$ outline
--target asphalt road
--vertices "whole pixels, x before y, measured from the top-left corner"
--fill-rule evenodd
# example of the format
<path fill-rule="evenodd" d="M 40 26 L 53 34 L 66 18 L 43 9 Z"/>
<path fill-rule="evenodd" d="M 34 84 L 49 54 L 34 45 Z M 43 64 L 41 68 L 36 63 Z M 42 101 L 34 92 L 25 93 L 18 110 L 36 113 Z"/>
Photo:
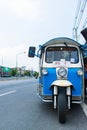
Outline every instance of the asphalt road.
<path fill-rule="evenodd" d="M 18 80 L 4 81 L 0 81 L 0 130 L 87 130 L 87 117 L 84 113 L 82 107 L 79 105 L 74 104 L 72 107 L 73 108 L 69 111 L 67 111 L 67 120 L 65 124 L 60 124 L 58 121 L 57 110 L 54 110 L 51 103 L 46 103 L 42 102 L 40 98 L 37 96 L 36 91 L 37 88 L 36 88 L 38 81 L 37 79 L 28 79 L 26 80 Z"/>

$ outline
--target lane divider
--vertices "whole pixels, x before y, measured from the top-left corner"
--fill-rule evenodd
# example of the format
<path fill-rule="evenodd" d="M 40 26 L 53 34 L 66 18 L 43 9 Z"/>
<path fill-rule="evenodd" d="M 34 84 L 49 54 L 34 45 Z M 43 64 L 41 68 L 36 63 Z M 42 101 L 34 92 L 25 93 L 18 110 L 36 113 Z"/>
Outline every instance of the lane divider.
<path fill-rule="evenodd" d="M 15 90 L 7 92 L 6 93 L 0 94 L 0 97 L 3 96 L 14 93 L 17 91 Z"/>

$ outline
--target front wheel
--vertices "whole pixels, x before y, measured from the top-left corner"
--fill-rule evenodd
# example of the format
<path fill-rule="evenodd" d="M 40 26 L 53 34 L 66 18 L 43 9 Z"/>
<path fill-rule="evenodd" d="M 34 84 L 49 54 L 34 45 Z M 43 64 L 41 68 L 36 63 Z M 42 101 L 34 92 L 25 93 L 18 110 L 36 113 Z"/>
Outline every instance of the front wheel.
<path fill-rule="evenodd" d="M 66 119 L 66 105 L 67 107 L 66 95 L 63 93 L 59 93 L 58 98 L 58 114 L 59 122 L 61 123 L 65 123 Z"/>

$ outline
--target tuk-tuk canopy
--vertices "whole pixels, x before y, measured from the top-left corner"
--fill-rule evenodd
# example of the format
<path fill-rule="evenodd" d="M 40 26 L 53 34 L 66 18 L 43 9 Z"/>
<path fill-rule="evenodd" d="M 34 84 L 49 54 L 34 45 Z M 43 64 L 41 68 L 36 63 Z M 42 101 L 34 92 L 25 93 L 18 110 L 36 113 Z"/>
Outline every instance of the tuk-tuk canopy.
<path fill-rule="evenodd" d="M 81 44 L 74 40 L 66 37 L 62 37 L 58 38 L 55 38 L 48 41 L 41 46 L 44 47 L 45 47 L 50 45 L 63 43 L 67 45 L 68 47 L 67 43 L 70 44 L 72 44 L 80 47 L 81 45 Z"/>
<path fill-rule="evenodd" d="M 66 45 L 66 46 L 71 45 L 69 44 L 75 45 L 79 47 L 83 53 L 82 52 L 83 56 L 83 57 L 87 57 L 87 43 L 84 44 L 80 44 L 80 43 L 70 38 L 64 37 L 58 37 L 60 38 L 55 38 L 48 41 L 41 46 L 41 48 L 43 48 L 47 46 L 51 45 L 55 44 L 54 45 L 62 43 Z M 67 45 L 67 43 L 68 43 L 68 44 Z"/>

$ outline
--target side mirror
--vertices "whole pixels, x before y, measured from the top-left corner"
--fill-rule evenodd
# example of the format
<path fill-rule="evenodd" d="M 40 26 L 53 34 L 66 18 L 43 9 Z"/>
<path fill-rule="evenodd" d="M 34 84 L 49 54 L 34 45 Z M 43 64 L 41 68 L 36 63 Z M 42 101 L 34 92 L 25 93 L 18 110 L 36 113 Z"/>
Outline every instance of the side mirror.
<path fill-rule="evenodd" d="M 81 33 L 85 39 L 87 43 L 87 28 L 85 28 L 85 29 L 81 31 Z"/>
<path fill-rule="evenodd" d="M 35 52 L 36 48 L 34 47 L 29 47 L 28 56 L 29 57 L 34 57 L 35 56 Z"/>

